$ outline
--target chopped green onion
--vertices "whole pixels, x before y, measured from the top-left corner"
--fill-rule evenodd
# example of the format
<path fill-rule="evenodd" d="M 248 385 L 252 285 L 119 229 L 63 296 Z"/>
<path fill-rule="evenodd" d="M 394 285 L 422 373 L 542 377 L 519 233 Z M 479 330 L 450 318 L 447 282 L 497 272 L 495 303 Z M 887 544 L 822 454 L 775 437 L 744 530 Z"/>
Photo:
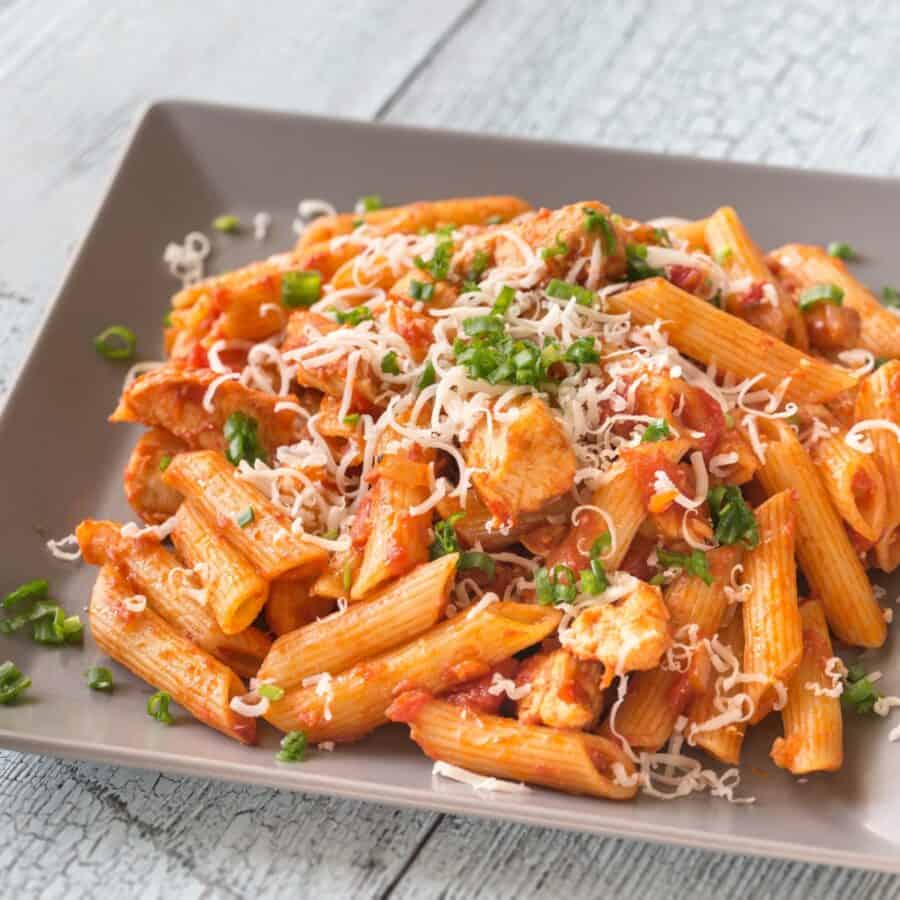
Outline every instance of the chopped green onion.
<path fill-rule="evenodd" d="M 832 257 L 847 261 L 853 261 L 857 259 L 858 255 L 854 248 L 849 243 L 843 242 L 832 242 L 827 246 L 828 254 Z"/>
<path fill-rule="evenodd" d="M 483 250 L 477 250 L 474 255 L 468 274 L 468 280 L 477 285 L 490 263 L 490 257 L 489 253 Z"/>
<path fill-rule="evenodd" d="M 274 684 L 260 684 L 256 690 L 258 695 L 272 701 L 277 701 L 282 699 L 285 693 L 284 689 Z"/>
<path fill-rule="evenodd" d="M 281 301 L 284 306 L 291 309 L 311 307 L 320 297 L 322 280 L 320 272 L 313 270 L 286 271 L 282 274 L 281 289 Z"/>
<path fill-rule="evenodd" d="M 359 413 L 351 413 L 343 417 L 342 422 L 346 425 L 350 427 L 356 427 L 360 420 L 361 416 Z"/>
<path fill-rule="evenodd" d="M 380 195 L 372 194 L 374 195 L 366 195 L 358 199 L 355 207 L 357 212 L 366 213 L 377 211 L 383 208 L 383 202 Z"/>
<path fill-rule="evenodd" d="M 495 316 L 491 315 L 485 315 L 468 318 L 463 321 L 463 331 L 467 336 L 472 337 L 487 335 L 498 335 L 504 333 L 504 326 L 502 321 Z"/>
<path fill-rule="evenodd" d="M 434 525 L 434 539 L 429 548 L 429 555 L 432 560 L 459 551 L 459 544 L 454 525 L 465 516 L 463 512 L 456 512 Z"/>
<path fill-rule="evenodd" d="M 866 714 L 872 712 L 876 701 L 882 697 L 859 663 L 855 663 L 848 666 L 843 691 L 841 698 L 843 703 L 854 708 L 858 714 Z"/>
<path fill-rule="evenodd" d="M 558 256 L 563 256 L 569 253 L 569 245 L 561 239 L 561 234 L 557 233 L 554 245 L 540 249 L 540 256 L 545 261 Z"/>
<path fill-rule="evenodd" d="M 364 219 L 360 218 L 357 218 L 352 221 L 352 227 L 354 231 L 359 228 L 365 224 Z"/>
<path fill-rule="evenodd" d="M 735 427 L 735 419 L 733 415 L 729 412 L 730 413 L 726 413 L 724 417 L 726 426 L 727 428 L 732 429 Z"/>
<path fill-rule="evenodd" d="M 885 286 L 882 290 L 882 301 L 884 305 L 894 308 L 900 308 L 900 291 L 890 286 Z"/>
<path fill-rule="evenodd" d="M 885 357 L 875 357 L 873 370 L 877 370 L 886 364 L 891 360 Z"/>
<path fill-rule="evenodd" d="M 329 529 L 320 536 L 326 540 L 335 540 L 339 537 L 339 533 L 338 529 Z"/>
<path fill-rule="evenodd" d="M 594 232 L 599 231 L 601 234 L 605 252 L 609 255 L 615 252 L 617 243 L 615 230 L 607 217 L 590 207 L 584 207 L 583 212 L 585 217 L 584 226 L 585 230 L 589 232 Z"/>
<path fill-rule="evenodd" d="M 172 326 L 171 310 L 164 315 L 162 322 L 163 326 L 167 328 Z"/>
<path fill-rule="evenodd" d="M 457 566 L 458 570 L 463 570 L 476 568 L 486 573 L 491 579 L 495 573 L 495 562 L 491 556 L 481 551 L 464 551 L 460 555 Z"/>
<path fill-rule="evenodd" d="M 830 283 L 824 283 L 815 285 L 805 290 L 799 295 L 798 302 L 799 308 L 803 311 L 808 310 L 820 303 L 828 303 L 839 306 L 843 303 L 844 291 L 837 285 Z"/>
<path fill-rule="evenodd" d="M 380 365 L 382 373 L 394 375 L 399 375 L 401 372 L 396 351 L 390 350 L 382 358 Z"/>
<path fill-rule="evenodd" d="M 753 511 L 746 503 L 739 487 L 732 485 L 720 485 L 710 489 L 708 493 L 708 501 L 716 539 L 720 544 L 731 545 L 742 541 L 752 550 L 759 542 L 759 531 L 757 519 Z"/>
<path fill-rule="evenodd" d="M 498 214 L 494 214 L 485 219 L 485 225 L 494 225 L 501 224 L 504 220 L 502 216 Z"/>
<path fill-rule="evenodd" d="M 217 231 L 228 234 L 233 234 L 239 232 L 241 225 L 240 219 L 237 216 L 228 214 L 219 216 L 213 220 L 212 227 Z"/>
<path fill-rule="evenodd" d="M 563 357 L 565 361 L 579 365 L 593 364 L 599 362 L 599 354 L 594 347 L 595 339 L 593 336 L 586 336 L 576 339 L 566 350 Z"/>
<path fill-rule="evenodd" d="M 146 707 L 148 715 L 155 719 L 159 722 L 170 726 L 174 721 L 172 716 L 169 711 L 169 704 L 171 701 L 171 696 L 168 692 L 162 691 L 158 691 L 149 698 Z"/>
<path fill-rule="evenodd" d="M 265 454 L 258 436 L 258 424 L 257 420 L 237 410 L 230 415 L 226 421 L 223 432 L 226 443 L 225 456 L 235 467 L 243 460 L 252 465 L 257 459 L 265 460 Z"/>
<path fill-rule="evenodd" d="M 700 577 L 706 585 L 711 585 L 713 581 L 706 554 L 699 550 L 693 550 L 690 554 L 671 551 L 660 548 L 657 551 L 657 559 L 664 568 L 675 568 L 684 570 L 688 574 Z"/>
<path fill-rule="evenodd" d="M 48 597 L 49 585 L 47 581 L 43 579 L 39 579 L 30 581 L 21 585 L 7 595 L 3 600 L 2 605 L 7 609 L 23 602 L 34 602 L 44 600 Z"/>
<path fill-rule="evenodd" d="M 572 603 L 576 598 L 578 591 L 576 574 L 572 568 L 563 564 L 557 564 L 552 569 L 542 568 L 538 569 L 535 574 L 535 586 L 538 603 L 542 605 L 557 605 L 561 603 Z"/>
<path fill-rule="evenodd" d="M 63 630 L 66 642 L 73 642 L 80 639 L 83 634 L 83 625 L 78 615 L 66 616 L 63 622 Z"/>
<path fill-rule="evenodd" d="M 330 310 L 333 314 L 336 322 L 341 325 L 349 325 L 353 328 L 363 322 L 372 320 L 373 316 L 371 310 L 365 304 L 346 311 L 337 309 Z"/>
<path fill-rule="evenodd" d="M 671 247 L 671 237 L 668 231 L 665 228 L 653 227 L 653 235 L 658 245 L 665 247 Z"/>
<path fill-rule="evenodd" d="M 96 353 L 109 360 L 131 360 L 135 355 L 137 339 L 133 331 L 124 326 L 114 325 L 107 328 L 94 338 L 93 343 Z"/>
<path fill-rule="evenodd" d="M 438 229 L 439 237 L 431 260 L 426 261 L 420 256 L 414 257 L 414 263 L 416 267 L 429 273 L 435 282 L 447 279 L 454 250 L 451 225 L 450 229 Z"/>
<path fill-rule="evenodd" d="M 491 310 L 492 314 L 496 316 L 504 316 L 511 306 L 515 299 L 515 290 L 508 285 L 504 285 L 499 292 Z"/>
<path fill-rule="evenodd" d="M 716 251 L 715 256 L 715 261 L 720 265 L 724 265 L 733 257 L 733 249 L 729 246 L 725 246 Z"/>
<path fill-rule="evenodd" d="M 417 389 L 422 390 L 436 383 L 437 379 L 436 371 L 432 362 L 429 358 L 426 362 L 423 372 L 417 383 Z"/>
<path fill-rule="evenodd" d="M 95 666 L 89 669 L 86 674 L 89 688 L 100 691 L 109 692 L 113 690 L 113 677 L 111 672 L 107 667 Z"/>
<path fill-rule="evenodd" d="M 428 301 L 432 299 L 435 291 L 435 287 L 434 283 L 428 282 L 424 282 L 413 279 L 410 282 L 409 295 L 412 299 L 417 300 Z"/>
<path fill-rule="evenodd" d="M 60 606 L 55 606 L 52 610 L 34 621 L 32 635 L 35 642 L 47 645 L 59 645 L 65 643 L 67 636 L 65 611 Z"/>
<path fill-rule="evenodd" d="M 585 288 L 557 279 L 552 279 L 548 284 L 545 291 L 548 296 L 558 299 L 563 299 L 567 300 L 575 297 L 577 305 L 587 306 L 591 306 L 596 299 L 596 295 L 591 291 Z"/>
<path fill-rule="evenodd" d="M 32 683 L 30 678 L 24 675 L 12 661 L 6 661 L 0 665 L 0 704 L 7 705 L 17 700 Z"/>
<path fill-rule="evenodd" d="M 672 438 L 672 433 L 666 420 L 661 419 L 655 419 L 648 424 L 641 437 L 641 443 L 656 442 L 667 439 Z"/>
<path fill-rule="evenodd" d="M 290 731 L 282 739 L 280 743 L 281 750 L 276 755 L 276 759 L 281 762 L 290 763 L 302 762 L 306 757 L 308 746 L 306 735 L 301 731 Z"/>
<path fill-rule="evenodd" d="M 239 527 L 244 528 L 254 521 L 254 510 L 252 506 L 249 506 L 236 516 L 236 521 Z"/>
<path fill-rule="evenodd" d="M 648 251 L 645 245 L 637 243 L 626 246 L 626 279 L 631 282 L 664 275 L 664 270 L 651 267 L 647 261 Z"/>
<path fill-rule="evenodd" d="M 348 560 L 344 565 L 342 571 L 342 582 L 343 590 L 346 592 L 350 591 L 352 584 L 352 569 L 351 562 Z"/>
<path fill-rule="evenodd" d="M 160 472 L 164 472 L 168 468 L 172 461 L 173 457 L 171 454 L 164 454 L 160 459 L 158 467 Z"/>

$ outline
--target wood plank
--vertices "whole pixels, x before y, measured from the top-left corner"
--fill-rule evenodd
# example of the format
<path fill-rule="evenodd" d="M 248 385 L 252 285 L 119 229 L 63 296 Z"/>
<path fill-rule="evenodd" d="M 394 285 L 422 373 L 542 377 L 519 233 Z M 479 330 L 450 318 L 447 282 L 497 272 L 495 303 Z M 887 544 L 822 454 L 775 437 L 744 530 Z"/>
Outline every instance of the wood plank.
<path fill-rule="evenodd" d="M 167 2 L 141 4 L 99 4 L 86 0 L 41 0 L 0 6 L 0 169 L 3 173 L 3 227 L 0 238 L 0 399 L 14 372 L 73 251 L 97 205 L 136 115 L 145 103 L 161 97 L 180 97 L 365 117 L 373 116 L 437 44 L 444 33 L 466 11 L 469 0 L 443 0 L 439 3 L 394 4 L 390 0 L 309 1 L 301 4 L 278 0 L 257 11 L 236 0 L 214 4 Z"/>
<path fill-rule="evenodd" d="M 776 860 L 743 857 L 616 839 L 602 839 L 587 835 L 450 816 L 445 816 L 391 895 L 392 900 L 421 900 L 439 895 L 444 900 L 520 900 L 527 897 L 587 897 L 658 898 L 668 900 L 731 900 L 753 897 L 769 900 L 843 900 L 848 897 L 900 898 L 900 879 L 894 876 Z"/>
<path fill-rule="evenodd" d="M 176 778 L 118 767 L 67 762 L 0 751 L 0 865 L 4 873 L 3 896 L 74 898 L 114 894 L 119 897 L 282 896 L 337 897 L 378 896 L 389 888 L 438 818 L 434 813 L 401 811 L 374 805 L 190 778 Z"/>

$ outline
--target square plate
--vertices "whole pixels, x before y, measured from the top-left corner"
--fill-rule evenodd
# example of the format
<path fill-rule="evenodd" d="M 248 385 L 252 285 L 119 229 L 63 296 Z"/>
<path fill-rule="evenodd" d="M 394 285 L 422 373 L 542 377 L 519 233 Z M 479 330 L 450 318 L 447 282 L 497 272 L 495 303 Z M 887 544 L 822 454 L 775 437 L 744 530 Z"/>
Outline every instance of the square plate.
<path fill-rule="evenodd" d="M 669 214 L 700 216 L 722 204 L 734 204 L 766 248 L 791 240 L 818 242 L 847 238 L 866 252 L 860 275 L 877 287 L 900 275 L 886 266 L 896 257 L 893 223 L 900 208 L 900 182 L 513 139 L 412 129 L 168 101 L 152 107 L 143 117 L 113 183 L 25 365 L 0 421 L 0 463 L 6 473 L 0 543 L 5 549 L 1 592 L 33 577 L 50 577 L 54 596 L 71 611 L 84 609 L 97 570 L 49 559 L 43 540 L 67 534 L 85 516 L 132 520 L 123 497 L 120 475 L 139 429 L 104 422 L 116 401 L 124 370 L 94 354 L 90 339 L 110 323 L 128 324 L 138 335 L 141 358 L 161 356 L 160 323 L 175 285 L 160 260 L 164 246 L 228 211 L 248 221 L 258 209 L 272 212 L 274 224 L 267 241 L 213 234 L 212 270 L 219 271 L 290 246 L 295 203 L 304 196 L 324 197 L 346 210 L 359 195 L 376 191 L 394 203 L 456 195 L 515 193 L 548 207 L 595 197 L 638 219 Z M 886 722 L 848 719 L 845 770 L 799 783 L 766 759 L 778 722 L 754 730 L 748 743 L 741 792 L 758 798 L 754 806 L 735 806 L 702 795 L 670 804 L 645 798 L 622 805 L 541 791 L 520 795 L 480 796 L 459 784 L 432 784 L 431 766 L 399 726 L 389 726 L 360 744 L 316 754 L 302 766 L 283 766 L 273 760 L 278 735 L 266 728 L 260 748 L 245 748 L 179 714 L 177 727 L 162 728 L 144 713 L 150 689 L 116 667 L 116 691 L 110 697 L 87 690 L 83 670 L 103 657 L 87 636 L 83 650 L 40 648 L 26 639 L 0 637 L 0 659 L 11 658 L 34 679 L 25 703 L 0 709 L 0 745 L 25 750 L 525 822 L 710 848 L 900 871 L 900 783 L 893 777 L 900 749 L 888 743 Z M 885 692 L 898 692 L 900 670 L 888 647 L 868 662 L 885 672 Z"/>

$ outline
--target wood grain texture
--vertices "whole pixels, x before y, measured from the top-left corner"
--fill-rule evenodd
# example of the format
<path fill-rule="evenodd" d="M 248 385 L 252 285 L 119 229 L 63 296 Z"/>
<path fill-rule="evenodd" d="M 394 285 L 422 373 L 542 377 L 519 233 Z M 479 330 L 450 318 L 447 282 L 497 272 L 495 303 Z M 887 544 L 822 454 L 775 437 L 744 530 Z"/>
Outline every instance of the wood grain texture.
<path fill-rule="evenodd" d="M 104 6 L 87 0 L 0 0 L 0 170 L 4 175 L 4 228 L 0 230 L 0 400 L 100 196 L 140 104 L 159 96 L 180 96 L 732 158 L 890 174 L 900 173 L 896 48 L 900 34 L 900 6 L 888 0 L 851 4 L 679 0 L 590 3 L 571 0 L 433 0 L 412 4 L 360 0 L 266 3 L 263 13 L 240 2 L 186 4 L 173 0 Z M 253 896 L 502 898 L 608 896 L 643 898 L 789 898 L 900 897 L 900 878 L 673 848 L 424 813 L 89 764 L 65 762 L 0 751 L 0 864 L 4 897 L 230 897 Z"/>

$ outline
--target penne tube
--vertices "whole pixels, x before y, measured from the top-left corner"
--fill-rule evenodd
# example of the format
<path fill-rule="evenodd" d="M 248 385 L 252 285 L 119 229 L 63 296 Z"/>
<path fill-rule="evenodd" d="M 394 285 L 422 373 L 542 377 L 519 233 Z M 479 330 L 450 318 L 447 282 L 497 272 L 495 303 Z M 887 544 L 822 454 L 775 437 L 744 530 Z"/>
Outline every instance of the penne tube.
<path fill-rule="evenodd" d="M 370 599 L 286 634 L 276 639 L 257 676 L 286 689 L 301 683 L 304 678 L 324 672 L 339 673 L 366 659 L 408 642 L 438 623 L 443 614 L 456 571 L 457 554 L 448 554 L 413 570 Z"/>
<path fill-rule="evenodd" d="M 239 675 L 248 678 L 255 675 L 271 646 L 271 640 L 258 628 L 248 627 L 238 633 L 226 634 L 217 621 L 209 603 L 210 590 L 194 572 L 183 567 L 173 554 L 152 538 L 129 538 L 122 536 L 119 525 L 112 522 L 86 520 L 77 527 L 76 534 L 84 560 L 94 565 L 115 564 L 136 592 L 145 596 L 149 606 L 167 622 L 198 646 L 226 664 Z"/>
<path fill-rule="evenodd" d="M 282 731 L 303 730 L 311 742 L 357 740 L 386 722 L 386 710 L 398 685 L 416 686 L 434 693 L 442 692 L 457 684 L 485 674 L 495 664 L 544 639 L 557 627 L 562 614 L 557 610 L 528 604 L 502 602 L 462 614 L 437 626 L 410 643 L 367 660 L 340 674 L 320 673 L 316 685 L 289 689 L 281 700 L 272 703 L 265 718 Z"/>
<path fill-rule="evenodd" d="M 279 579 L 270 583 L 268 597 L 264 609 L 266 624 L 276 636 L 284 635 L 331 613 L 336 605 L 332 598 L 312 595 L 309 583 L 297 580 L 287 580 Z"/>
<path fill-rule="evenodd" d="M 704 218 L 696 220 L 670 224 L 666 226 L 666 230 L 677 238 L 687 242 L 688 248 L 693 251 L 707 252 L 706 231 L 708 220 Z"/>
<path fill-rule="evenodd" d="M 271 502 L 254 486 L 238 477 L 235 470 L 222 455 L 211 450 L 179 454 L 164 472 L 164 480 L 190 499 L 209 529 L 221 535 L 254 566 L 264 579 L 273 580 L 288 573 L 295 578 L 317 573 L 324 565 L 328 555 L 325 551 L 293 533 L 291 519 L 286 512 Z M 250 517 L 241 525 L 238 520 Z"/>
<path fill-rule="evenodd" d="M 179 509 L 172 538 L 179 553 L 193 569 L 202 573 L 201 579 L 207 590 L 208 602 L 220 627 L 225 634 L 234 635 L 251 626 L 263 608 L 268 595 L 268 584 L 257 572 L 248 560 L 215 530 L 209 528 L 192 501 L 185 501 Z"/>
<path fill-rule="evenodd" d="M 769 441 L 766 446 L 765 461 L 758 473 L 758 478 L 769 497 L 784 491 L 793 491 L 798 499 L 795 509 L 797 558 L 815 597 L 822 603 L 831 628 L 840 639 L 855 646 L 880 647 L 886 637 L 886 625 L 861 562 L 829 497 L 821 476 L 790 426 L 782 421 L 766 423 L 765 433 Z M 750 633 L 745 620 L 745 630 L 749 641 Z"/>
<path fill-rule="evenodd" d="M 900 427 L 900 361 L 894 360 L 884 365 L 863 380 L 856 400 L 855 415 L 857 421 L 881 420 L 882 427 L 874 428 L 868 432 L 873 451 L 872 455 L 881 472 L 885 488 L 886 515 L 883 530 L 875 547 L 875 559 L 879 568 L 886 572 L 892 572 L 900 563 L 900 441 L 890 427 L 890 423 Z"/>
<path fill-rule="evenodd" d="M 565 792 L 618 800 L 629 799 L 637 793 L 637 782 L 632 761 L 618 743 L 602 736 L 576 731 L 521 724 L 512 719 L 477 713 L 434 698 L 421 690 L 401 694 L 390 707 L 388 714 L 392 720 L 409 724 L 411 737 L 430 758 L 485 776 L 540 785 Z"/>
<path fill-rule="evenodd" d="M 749 282 L 748 288 L 757 285 L 767 292 L 755 303 L 747 304 L 745 300 L 747 288 L 726 298 L 728 311 L 804 351 L 810 347 L 803 315 L 768 266 L 765 256 L 750 236 L 735 210 L 729 206 L 718 209 L 707 221 L 706 238 L 709 251 L 721 264 L 732 282 L 739 281 Z"/>
<path fill-rule="evenodd" d="M 117 567 L 107 564 L 101 568 L 90 599 L 89 615 L 92 635 L 100 649 L 133 673 L 159 690 L 166 691 L 179 704 L 200 721 L 245 744 L 256 743 L 256 721 L 233 712 L 230 706 L 232 698 L 242 695 L 245 689 L 241 681 L 233 671 L 198 647 L 177 631 L 149 607 L 140 612 L 132 612 L 124 604 L 134 593 Z"/>
<path fill-rule="evenodd" d="M 723 711 L 716 706 L 717 688 L 716 683 L 719 679 L 709 681 L 705 691 L 696 693 L 687 710 L 689 745 L 699 747 L 718 760 L 729 765 L 738 765 L 746 727 L 746 721 L 738 721 L 715 728 L 703 728 L 704 724 L 713 721 Z M 719 635 L 720 642 L 738 661 L 742 660 L 744 652 L 743 617 L 738 613 Z M 739 693 L 744 693 L 744 685 L 736 683 L 732 688 L 722 691 L 722 699 L 726 702 Z"/>
<path fill-rule="evenodd" d="M 756 510 L 759 532 L 759 544 L 745 556 L 744 581 L 752 586 L 742 605 L 744 645 L 743 673 L 756 679 L 745 684 L 745 692 L 754 703 L 750 723 L 757 723 L 770 712 L 799 664 L 803 649 L 802 628 L 798 606 L 795 561 L 795 502 L 793 493 L 788 488 L 772 496 Z"/>
<path fill-rule="evenodd" d="M 776 765 L 798 775 L 819 771 L 838 771 L 843 763 L 842 714 L 839 696 L 831 696 L 823 692 L 834 690 L 832 680 L 826 672 L 826 666 L 833 655 L 827 624 L 821 606 L 813 600 L 801 605 L 800 611 L 803 624 L 804 648 L 802 661 L 788 685 L 788 701 L 782 712 L 785 737 L 776 739 L 772 747 L 771 756 Z"/>
<path fill-rule="evenodd" d="M 350 600 L 362 600 L 389 580 L 404 574 L 428 559 L 429 531 L 433 515 L 430 509 L 413 514 L 412 510 L 429 498 L 433 477 L 429 464 L 434 458 L 434 451 L 413 446 L 404 452 L 385 454 L 370 476 L 373 484 L 354 525 L 354 542 L 365 536 L 365 549 L 359 570 L 353 574 Z"/>
<path fill-rule="evenodd" d="M 860 314 L 860 328 L 859 345 L 877 356 L 891 358 L 900 357 L 900 319 L 882 305 L 863 284 L 851 275 L 845 263 L 840 259 L 830 256 L 823 247 L 790 243 L 771 252 L 770 257 L 785 273 L 785 278 L 790 280 L 800 291 L 819 284 L 834 284 L 843 291 L 842 304 Z"/>
<path fill-rule="evenodd" d="M 612 547 L 603 560 L 606 569 L 613 570 L 619 567 L 641 525 L 647 517 L 646 485 L 642 484 L 637 461 L 654 459 L 660 454 L 668 462 L 677 462 L 689 447 L 689 442 L 681 439 L 663 441 L 634 448 L 630 457 L 619 461 L 613 466 L 593 493 L 591 505 L 603 510 L 614 525 Z M 589 553 L 593 542 L 609 530 L 609 523 L 605 517 L 590 509 L 573 510 L 573 518 L 577 516 L 577 520 L 561 544 L 550 553 L 547 560 L 548 567 L 563 563 L 579 571 L 589 564 Z"/>
<path fill-rule="evenodd" d="M 871 455 L 867 455 L 849 446 L 845 441 L 846 434 L 842 433 L 818 441 L 811 451 L 811 456 L 824 483 L 835 507 L 845 522 L 866 540 L 874 543 L 878 540 L 885 528 L 887 513 L 887 499 L 885 483 L 878 465 Z"/>
<path fill-rule="evenodd" d="M 423 229 L 429 231 L 448 224 L 454 226 L 491 224 L 494 220 L 507 221 L 532 208 L 525 201 L 513 196 L 481 196 L 415 203 L 404 206 L 384 208 L 370 212 L 356 213 L 345 213 L 316 219 L 303 230 L 296 249 L 306 249 L 316 243 L 328 241 L 338 236 L 351 233 L 360 221 L 369 228 L 372 233 L 379 236 L 402 232 L 416 233 Z"/>
<path fill-rule="evenodd" d="M 657 277 L 641 282 L 635 287 L 607 298 L 607 307 L 614 313 L 630 312 L 635 323 L 649 325 L 659 321 L 661 330 L 667 334 L 672 344 L 682 352 L 706 365 L 716 364 L 720 372 L 732 374 L 742 379 L 763 375 L 758 385 L 774 391 L 785 378 L 791 378 L 785 393 L 787 399 L 805 403 L 826 401 L 855 386 L 857 380 L 849 373 L 809 355 Z"/>
<path fill-rule="evenodd" d="M 615 729 L 631 746 L 653 752 L 662 748 L 671 736 L 677 719 L 685 710 L 698 686 L 700 659 L 696 658 L 699 642 L 715 635 L 729 603 L 725 593 L 732 567 L 739 561 L 740 551 L 734 547 L 721 547 L 708 553 L 707 558 L 714 580 L 709 586 L 699 577 L 686 574 L 680 575 L 665 592 L 664 599 L 671 615 L 671 626 L 677 642 L 690 649 L 685 652 L 686 658 L 677 658 L 671 652 L 659 669 L 631 673 L 625 698 L 616 711 Z M 603 733 L 613 737 L 608 723 L 604 726 Z"/>

